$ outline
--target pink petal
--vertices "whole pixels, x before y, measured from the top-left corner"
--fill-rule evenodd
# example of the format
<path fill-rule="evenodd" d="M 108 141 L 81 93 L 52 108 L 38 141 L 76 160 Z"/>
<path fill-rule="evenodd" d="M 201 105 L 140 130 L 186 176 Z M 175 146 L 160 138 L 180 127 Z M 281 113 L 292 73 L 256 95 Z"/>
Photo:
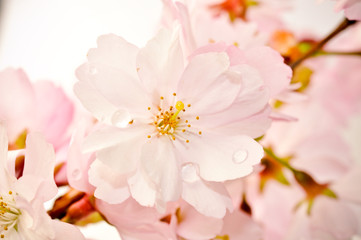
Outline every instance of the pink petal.
<path fill-rule="evenodd" d="M 91 193 L 94 191 L 94 187 L 89 184 L 88 175 L 88 171 L 92 162 L 93 162 L 95 158 L 94 154 L 82 154 L 81 149 L 81 144 L 83 141 L 84 136 L 87 125 L 86 121 L 81 121 L 78 127 L 74 133 L 72 139 L 68 154 L 66 170 L 67 172 L 67 178 L 70 186 L 84 192 Z"/>
<path fill-rule="evenodd" d="M 96 152 L 97 159 L 98 159 L 108 166 L 112 168 L 121 174 L 125 174 L 133 171 L 136 167 L 139 161 L 141 153 L 141 149 L 148 139 L 147 136 L 147 132 L 145 132 L 143 127 L 130 127 L 114 133 L 123 138 L 116 145 L 102 149 Z M 97 141 L 105 140 L 104 138 Z"/>
<path fill-rule="evenodd" d="M 136 240 L 140 239 L 155 240 L 175 240 L 176 238 L 172 230 L 169 225 L 165 223 L 159 222 L 159 217 L 157 213 L 154 208 L 150 208 L 142 207 L 132 199 L 128 199 L 128 200 L 121 204 L 114 205 L 110 205 L 104 202 L 97 200 L 96 203 L 97 208 L 101 211 L 108 221 L 116 227 L 123 240 Z"/>
<path fill-rule="evenodd" d="M 179 223 L 177 230 L 177 234 L 184 238 L 189 239 L 209 239 L 213 238 L 220 233 L 221 229 L 222 229 L 223 223 L 222 219 L 210 217 L 205 216 L 196 211 L 193 207 L 187 204 L 182 204 L 180 210 L 181 220 Z"/>
<path fill-rule="evenodd" d="M 217 89 L 218 86 L 214 83 L 218 82 L 216 81 L 223 82 L 219 80 L 226 80 L 224 79 L 219 79 L 220 75 L 224 73 L 228 69 L 229 65 L 229 61 L 228 56 L 224 53 L 207 53 L 203 54 L 197 55 L 192 58 L 184 71 L 177 88 L 177 93 L 181 98 L 181 100 L 188 101 L 184 104 L 190 103 L 193 104 L 197 104 L 197 101 L 202 99 L 201 98 L 200 94 L 203 94 L 210 90 L 212 87 Z M 208 109 L 208 111 L 212 111 L 212 109 Z"/>
<path fill-rule="evenodd" d="M 165 94 L 172 94 L 172 90 L 174 90 L 184 69 L 183 66 L 183 54 L 180 45 L 179 38 L 177 29 L 173 33 L 165 29 L 161 29 L 155 37 L 149 41 L 145 47 L 140 50 L 137 59 L 138 75 L 146 90 L 151 93 L 157 92 L 160 95 L 156 97 L 162 96 L 166 97 Z"/>
<path fill-rule="evenodd" d="M 292 72 L 291 68 L 284 64 L 283 59 L 279 53 L 272 49 L 268 47 L 256 47 L 250 49 L 245 52 L 246 62 L 253 67 L 257 68 L 270 92 L 270 96 L 274 96 L 278 94 L 285 89 L 289 84 L 292 76 Z"/>
<path fill-rule="evenodd" d="M 120 203 L 128 199 L 130 195 L 129 191 L 125 177 L 118 173 L 118 172 L 99 161 L 95 160 L 91 165 L 89 171 L 89 181 L 95 188 L 94 196 L 107 202 L 113 204 Z"/>
<path fill-rule="evenodd" d="M 115 69 L 119 70 L 133 79 L 137 79 L 137 74 L 135 66 L 136 60 L 136 56 L 139 50 L 138 48 L 121 37 L 117 36 L 113 34 L 109 34 L 100 36 L 97 41 L 97 48 L 90 49 L 87 56 L 89 62 L 93 65 L 98 65 L 106 67 L 109 69 Z M 107 79 L 103 79 L 104 81 L 108 81 Z"/>
<path fill-rule="evenodd" d="M 271 110 L 268 106 L 260 112 L 252 116 L 229 123 L 222 126 L 219 126 L 213 130 L 223 134 L 236 135 L 244 135 L 242 134 L 249 136 L 253 138 L 256 138 L 261 136 L 264 135 L 271 125 L 272 121 L 270 117 Z"/>
<path fill-rule="evenodd" d="M 133 176 L 128 179 L 128 182 L 130 190 L 132 196 L 137 202 L 143 206 L 150 207 L 151 207 L 155 206 L 157 189 L 154 189 L 154 185 L 150 182 L 143 170 L 138 170 Z"/>
<path fill-rule="evenodd" d="M 74 106 L 71 100 L 66 96 L 64 92 L 60 87 L 56 87 L 52 82 L 46 81 L 41 81 L 34 84 L 35 91 L 37 104 L 36 121 L 36 125 L 34 130 L 41 131 L 44 135 L 47 141 L 53 144 L 55 149 L 61 147 L 68 136 L 66 135 L 68 128 L 71 123 L 73 119 L 74 111 Z"/>
<path fill-rule="evenodd" d="M 158 193 L 163 201 L 175 201 L 179 199 L 181 192 L 181 186 L 180 171 L 179 160 L 175 154 L 174 147 L 168 138 L 164 137 L 160 137 L 152 139 L 143 146 L 141 156 L 142 166 L 144 169 L 145 173 L 154 186 L 155 189 L 158 189 Z"/>
<path fill-rule="evenodd" d="M 361 167 L 359 166 L 355 166 L 343 177 L 341 178 L 331 186 L 331 189 L 335 191 L 338 196 L 342 199 L 343 199 L 354 202 L 358 204 L 361 204 L 361 185 L 359 184 L 361 181 Z"/>
<path fill-rule="evenodd" d="M 237 136 L 225 136 L 205 133 L 200 136 L 187 135 L 189 142 L 187 146 L 181 145 L 180 148 L 184 147 L 180 151 L 184 152 L 184 160 L 193 162 L 199 165 L 200 176 L 207 181 L 217 181 L 221 182 L 238 178 L 248 175 L 253 171 L 253 166 L 259 163 L 263 155 L 263 150 L 262 146 L 251 138 L 245 135 Z"/>
<path fill-rule="evenodd" d="M 318 234 L 318 232 L 323 232 L 328 233 L 337 239 L 350 239 L 353 235 L 357 233 L 359 228 L 359 223 L 355 213 L 352 209 L 347 206 L 344 202 L 326 197 L 321 197 L 316 200 L 312 209 L 311 222 L 313 234 Z"/>
<path fill-rule="evenodd" d="M 64 222 L 62 222 L 58 220 L 52 220 L 51 222 L 53 227 L 55 231 L 55 236 L 54 240 L 80 240 L 85 239 L 84 237 L 78 228 L 74 225 L 68 224 Z"/>
<path fill-rule="evenodd" d="M 26 140 L 26 146 L 25 163 L 23 173 L 23 177 L 26 178 L 30 175 L 30 178 L 34 178 L 34 182 L 31 184 L 27 184 L 28 188 L 32 188 L 32 194 L 36 195 L 38 190 L 40 187 L 39 193 L 44 201 L 49 200 L 55 196 L 57 192 L 57 187 L 54 181 L 53 175 L 55 163 L 55 155 L 53 147 L 47 142 L 43 136 L 37 133 L 29 133 Z M 29 200 L 36 196 L 28 196 Z M 40 180 L 35 180 L 36 177 Z"/>
<path fill-rule="evenodd" d="M 208 217 L 223 218 L 227 210 L 232 211 L 233 207 L 232 202 L 226 190 L 222 184 L 213 182 L 214 183 L 208 183 L 200 179 L 195 179 L 192 181 L 183 181 L 183 187 L 182 198 L 192 206 L 200 213 Z"/>
<path fill-rule="evenodd" d="M 22 131 L 33 126 L 34 120 L 33 116 L 35 111 L 35 94 L 32 86 L 28 78 L 21 68 L 17 70 L 10 68 L 0 72 L 0 95 L 2 100 L 0 102 L 0 119 L 8 121 L 10 123 L 7 130 L 9 138 L 11 142 L 15 140 Z"/>
<path fill-rule="evenodd" d="M 137 76 L 131 76 L 126 72 L 117 68 L 111 67 L 100 62 L 90 62 L 80 66 L 77 70 L 77 77 L 83 82 L 87 82 L 90 86 L 94 87 L 99 94 L 105 97 L 105 99 L 118 108 L 122 108 L 132 112 L 133 113 L 138 113 L 143 114 L 147 113 L 147 107 L 150 102 L 149 98 L 139 80 Z M 124 54 L 119 56 L 126 60 L 125 53 L 121 53 Z M 135 69 L 135 64 L 131 67 Z M 101 62 L 101 59 L 97 60 Z"/>
<path fill-rule="evenodd" d="M 118 109 L 112 104 L 93 87 L 85 82 L 77 82 L 74 86 L 74 91 L 76 95 L 80 100 L 85 108 L 92 113 L 94 117 L 100 121 L 105 123 L 112 124 L 112 116 Z"/>
<path fill-rule="evenodd" d="M 235 211 L 231 213 L 227 213 L 224 219 L 223 229 L 219 235 L 221 236 L 228 235 L 230 240 L 231 239 L 238 239 L 257 240 L 262 239 L 262 231 L 261 227 L 254 222 L 250 216 L 238 210 L 235 210 Z"/>
<path fill-rule="evenodd" d="M 8 157 L 8 140 L 6 131 L 4 123 L 0 121 L 0 189 L 4 189 L 5 190 L 9 188 L 8 183 L 7 163 Z"/>

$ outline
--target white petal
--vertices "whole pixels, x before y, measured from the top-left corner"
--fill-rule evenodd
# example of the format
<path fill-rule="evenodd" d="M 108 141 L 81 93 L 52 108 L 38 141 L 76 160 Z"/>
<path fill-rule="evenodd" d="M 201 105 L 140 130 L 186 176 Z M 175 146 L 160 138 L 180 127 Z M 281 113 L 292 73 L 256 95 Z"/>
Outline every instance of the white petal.
<path fill-rule="evenodd" d="M 279 53 L 272 49 L 268 47 L 263 46 L 261 47 L 256 47 L 248 49 L 245 53 L 246 60 L 248 64 L 258 69 L 261 76 L 269 90 L 272 97 L 286 89 L 290 82 L 292 75 L 292 71 L 290 67 L 285 64 L 283 58 Z"/>
<path fill-rule="evenodd" d="M 8 174 L 7 170 L 8 150 L 8 140 L 6 131 L 4 123 L 0 121 L 0 189 L 5 190 L 5 192 L 8 188 Z"/>
<path fill-rule="evenodd" d="M 117 36 L 113 34 L 109 34 L 100 36 L 97 41 L 97 48 L 91 49 L 88 53 L 88 58 L 89 62 L 93 64 L 97 64 L 111 68 L 118 69 L 126 73 L 132 78 L 136 79 L 137 75 L 135 66 L 136 56 L 139 50 L 138 48 L 121 37 Z M 108 81 L 105 78 L 104 81 Z"/>
<path fill-rule="evenodd" d="M 89 171 L 89 181 L 92 185 L 96 187 L 94 194 L 94 196 L 107 202 L 113 204 L 120 203 L 128 199 L 130 195 L 125 177 L 115 171 L 99 161 L 95 160 L 91 165 Z"/>
<path fill-rule="evenodd" d="M 77 76 L 85 76 L 82 82 L 87 83 L 95 89 L 102 96 L 112 104 L 118 108 L 129 109 L 131 112 L 143 114 L 148 112 L 147 108 L 150 101 L 147 94 L 137 77 L 135 78 L 129 75 L 128 73 L 116 68 L 110 67 L 107 65 L 101 65 L 101 63 L 85 63 L 77 69 Z M 123 53 L 121 58 L 127 59 L 127 56 Z M 135 70 L 135 65 L 133 67 Z"/>
<path fill-rule="evenodd" d="M 53 175 L 55 163 L 55 154 L 52 145 L 46 142 L 45 138 L 41 134 L 35 133 L 29 133 L 26 140 L 26 146 L 25 161 L 23 173 L 24 178 L 30 177 L 35 179 L 32 184 L 28 183 L 27 186 L 32 189 L 32 193 L 35 195 L 39 187 L 43 191 L 40 193 L 43 200 L 49 200 L 54 197 L 57 192 L 57 187 L 55 183 Z M 32 200 L 33 196 L 29 196 L 28 200 Z M 36 177 L 40 180 L 35 180 Z"/>
<path fill-rule="evenodd" d="M 180 81 L 178 85 L 177 92 L 181 98 L 191 102 L 195 104 L 199 94 L 204 93 L 218 78 L 223 73 L 229 68 L 229 59 L 226 53 L 215 53 L 211 52 L 213 53 L 208 53 L 197 55 L 192 58 L 184 71 Z"/>
<path fill-rule="evenodd" d="M 165 29 L 161 29 L 153 39 L 149 41 L 145 47 L 140 50 L 137 59 L 138 74 L 141 81 L 149 92 L 156 92 L 160 95 L 172 94 L 180 78 L 180 76 L 183 71 L 183 55 L 179 40 L 179 29 L 175 29 L 173 33 Z"/>
<path fill-rule="evenodd" d="M 155 188 L 158 189 L 162 200 L 167 202 L 170 201 L 176 201 L 180 197 L 181 189 L 181 184 L 179 170 L 179 161 L 175 154 L 175 149 L 172 143 L 167 137 L 164 136 L 162 137 L 152 139 L 147 143 L 143 147 L 141 156 L 142 166 L 145 172 L 151 181 L 155 184 Z"/>
<path fill-rule="evenodd" d="M 118 109 L 112 104 L 93 87 L 85 82 L 77 82 L 74 86 L 74 91 L 76 95 L 80 100 L 85 108 L 92 113 L 95 118 L 102 122 L 112 125 L 111 119 L 113 115 Z"/>
<path fill-rule="evenodd" d="M 58 220 L 52 220 L 52 225 L 55 231 L 55 235 L 56 235 L 54 240 L 80 240 L 85 239 L 84 237 L 78 228 L 74 225 L 68 224 L 64 222 L 62 222 Z"/>
<path fill-rule="evenodd" d="M 239 178 L 248 175 L 253 171 L 253 166 L 259 163 L 263 155 L 263 150 L 262 146 L 251 138 L 245 135 L 237 136 L 226 136 L 216 135 L 208 133 L 205 133 L 200 136 L 188 135 L 189 143 L 181 145 L 179 145 L 180 150 L 184 155 L 184 160 L 196 163 L 199 165 L 199 173 L 202 178 L 208 181 L 216 181 L 220 182 Z"/>
<path fill-rule="evenodd" d="M 125 137 L 116 145 L 106 148 L 97 151 L 96 155 L 99 160 L 116 171 L 121 174 L 125 174 L 130 172 L 134 170 L 139 162 L 142 147 L 148 139 L 147 134 L 137 130 L 136 132 L 135 132 L 126 128 L 121 136 Z M 129 134 L 128 130 L 133 133 L 133 135 Z"/>
<path fill-rule="evenodd" d="M 156 199 L 156 191 L 153 187 L 149 180 L 145 176 L 140 169 L 133 176 L 128 179 L 128 182 L 130 190 L 132 196 L 137 202 L 143 206 L 149 207 L 153 207 L 155 205 Z"/>
<path fill-rule="evenodd" d="M 226 215 L 226 210 L 232 211 L 233 207 L 232 202 L 226 190 L 221 183 L 207 183 L 200 179 L 198 181 L 190 182 L 184 182 L 183 187 L 182 198 L 191 205 L 199 212 L 204 215 L 210 217 L 218 218 L 222 218 Z"/>
<path fill-rule="evenodd" d="M 184 238 L 189 239 L 211 239 L 218 235 L 222 228 L 223 223 L 222 219 L 210 217 L 205 216 L 196 211 L 193 207 L 187 204 L 183 204 L 180 209 L 180 213 L 182 221 L 180 221 L 177 230 L 178 235 Z"/>

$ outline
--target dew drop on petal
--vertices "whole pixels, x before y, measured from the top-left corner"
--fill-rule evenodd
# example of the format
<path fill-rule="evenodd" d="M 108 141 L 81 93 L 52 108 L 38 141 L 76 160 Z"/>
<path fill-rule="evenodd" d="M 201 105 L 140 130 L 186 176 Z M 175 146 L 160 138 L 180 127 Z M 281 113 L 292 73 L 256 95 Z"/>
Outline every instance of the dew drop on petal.
<path fill-rule="evenodd" d="M 79 180 L 81 177 L 81 171 L 79 169 L 75 169 L 72 173 L 72 177 L 76 180 Z"/>
<path fill-rule="evenodd" d="M 237 164 L 239 164 L 243 162 L 247 159 L 248 154 L 246 150 L 240 150 L 236 151 L 233 155 L 233 162 Z"/>
<path fill-rule="evenodd" d="M 197 171 L 197 166 L 195 164 L 191 163 L 187 163 L 183 165 L 181 170 L 182 174 L 182 177 L 185 182 L 192 183 L 200 179 L 199 178 Z"/>
<path fill-rule="evenodd" d="M 117 110 L 113 115 L 111 119 L 113 125 L 117 127 L 123 128 L 127 126 L 131 120 L 131 117 L 128 111 L 126 110 Z"/>

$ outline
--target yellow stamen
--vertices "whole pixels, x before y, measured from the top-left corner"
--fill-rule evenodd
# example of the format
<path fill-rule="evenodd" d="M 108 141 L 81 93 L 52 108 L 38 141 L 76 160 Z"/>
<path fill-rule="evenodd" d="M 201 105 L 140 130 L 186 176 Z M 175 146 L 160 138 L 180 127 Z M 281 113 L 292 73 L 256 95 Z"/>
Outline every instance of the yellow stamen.
<path fill-rule="evenodd" d="M 175 107 L 177 110 L 173 115 L 172 114 L 171 120 L 175 120 L 180 111 L 184 110 L 184 103 L 181 101 L 177 101 Z"/>

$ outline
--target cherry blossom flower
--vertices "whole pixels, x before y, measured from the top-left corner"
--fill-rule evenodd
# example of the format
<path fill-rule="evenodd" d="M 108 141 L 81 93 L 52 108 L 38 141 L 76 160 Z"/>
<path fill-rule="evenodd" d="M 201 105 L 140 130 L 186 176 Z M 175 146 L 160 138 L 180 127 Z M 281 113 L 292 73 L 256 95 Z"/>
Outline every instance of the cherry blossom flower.
<path fill-rule="evenodd" d="M 338 0 L 338 1 L 335 7 L 336 11 L 344 10 L 345 16 L 350 20 L 356 20 L 360 21 L 361 19 L 361 2 L 358 0 Z"/>
<path fill-rule="evenodd" d="M 62 222 L 50 219 L 43 206 L 44 202 L 55 196 L 57 188 L 53 179 L 53 172 L 55 161 L 55 155 L 52 146 L 45 141 L 44 137 L 37 133 L 29 133 L 26 142 L 26 150 L 14 151 L 7 151 L 8 147 L 7 135 L 3 123 L 0 123 L 0 210 L 0 237 L 8 239 L 32 239 L 36 240 L 45 239 L 84 239 L 77 228 Z M 15 167 L 13 159 L 25 153 L 25 163 L 22 175 L 18 180 L 15 176 Z"/>
<path fill-rule="evenodd" d="M 161 30 L 156 37 L 140 50 L 123 39 L 113 35 L 101 36 L 98 41 L 98 48 L 89 50 L 88 61 L 77 70 L 79 81 L 74 88 L 76 94 L 83 104 L 104 126 L 89 135 L 84 143 L 84 151 L 96 151 L 97 160 L 90 167 L 90 182 L 97 186 L 95 196 L 113 203 L 119 203 L 131 196 L 144 206 L 155 206 L 164 210 L 166 202 L 178 200 L 181 196 L 200 211 L 220 217 L 226 213 L 227 200 L 227 192 L 222 185 L 223 181 L 240 178 L 252 172 L 252 166 L 258 163 L 263 154 L 262 147 L 252 139 L 262 135 L 269 125 L 268 91 L 275 92 L 279 91 L 278 86 L 274 87 L 271 82 L 278 70 L 281 77 L 289 80 L 290 70 L 284 65 L 281 57 L 274 57 L 273 65 L 267 66 L 269 56 L 266 50 L 259 49 L 259 54 L 266 53 L 263 63 L 251 54 L 249 59 L 243 57 L 240 49 L 229 49 L 228 53 L 220 51 L 204 51 L 193 55 L 185 66 L 177 31 Z M 216 212 L 202 205 L 202 201 L 211 204 L 211 199 L 223 202 L 223 208 Z M 117 186 L 120 192 L 116 197 L 109 192 L 97 195 L 106 185 L 109 190 Z M 211 198 L 207 199 L 195 191 L 197 185 L 199 189 L 208 189 Z M 193 187 L 184 187 L 190 183 Z M 187 189 L 194 189 L 190 193 Z"/>
<path fill-rule="evenodd" d="M 0 94 L 1 98 L 0 105 L 0 118 L 7 121 L 9 141 L 12 148 L 16 149 L 23 148 L 20 140 L 25 140 L 26 133 L 34 131 L 42 132 L 48 142 L 52 143 L 57 152 L 62 149 L 69 139 L 67 132 L 72 121 L 74 112 L 74 107 L 72 101 L 68 98 L 60 87 L 56 87 L 51 81 L 39 81 L 35 83 L 31 83 L 23 70 L 8 68 L 0 72 Z"/>

